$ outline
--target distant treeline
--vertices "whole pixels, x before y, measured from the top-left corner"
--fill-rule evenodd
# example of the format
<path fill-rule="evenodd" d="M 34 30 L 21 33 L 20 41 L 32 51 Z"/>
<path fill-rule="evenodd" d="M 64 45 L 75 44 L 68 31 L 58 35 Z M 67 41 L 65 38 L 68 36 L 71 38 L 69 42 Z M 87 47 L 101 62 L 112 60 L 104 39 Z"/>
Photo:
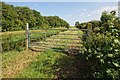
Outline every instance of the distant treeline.
<path fill-rule="evenodd" d="M 113 18 L 113 16 L 109 15 L 109 12 L 105 11 L 104 11 L 101 16 L 100 21 L 96 20 L 93 20 L 88 22 L 80 23 L 78 20 L 75 24 L 75 26 L 80 29 L 88 29 L 86 28 L 91 27 L 93 32 L 101 32 L 99 33 L 105 32 L 108 28 L 108 27 L 110 24 L 110 20 L 114 19 Z M 114 23 L 115 28 L 120 30 L 120 21 L 118 17 L 116 15 L 115 18 L 115 19 L 113 23 Z M 116 11 L 111 11 L 110 14 L 115 15 L 116 14 Z"/>
<path fill-rule="evenodd" d="M 30 28 L 38 28 L 36 29 L 43 28 L 47 28 L 62 27 L 67 27 L 68 29 L 69 25 L 66 21 L 62 19 L 58 16 L 43 16 L 40 14 L 41 13 L 35 10 L 33 10 L 27 7 L 23 7 L 17 6 L 15 8 L 15 6 L 4 3 L 5 2 L 0 2 L 1 3 L 2 3 L 2 31 L 12 31 L 25 30 L 26 26 L 26 23 L 29 23 Z"/>

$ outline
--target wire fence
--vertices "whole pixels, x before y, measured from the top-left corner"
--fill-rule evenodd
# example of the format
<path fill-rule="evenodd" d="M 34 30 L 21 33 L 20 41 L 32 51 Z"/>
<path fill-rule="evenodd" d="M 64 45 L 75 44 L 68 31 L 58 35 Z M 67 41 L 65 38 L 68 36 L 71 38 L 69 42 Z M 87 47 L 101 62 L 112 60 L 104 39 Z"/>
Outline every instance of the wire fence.
<path fill-rule="evenodd" d="M 3 32 L 0 36 L 1 38 L 2 36 L 2 51 L 3 53 L 9 51 L 15 50 L 20 51 L 25 50 L 27 48 L 32 50 L 39 51 L 49 49 L 53 49 L 57 51 L 61 50 L 59 49 L 63 50 L 67 49 L 67 50 L 71 48 L 74 49 L 74 48 L 78 49 L 82 47 L 81 44 L 82 44 L 82 40 L 81 40 L 83 36 L 86 37 L 88 36 L 89 32 L 89 30 L 88 29 L 84 29 L 70 28 L 71 29 L 65 28 L 58 28 L 42 29 L 29 28 L 29 27 L 27 24 L 28 29 L 25 30 L 27 31 L 10 32 L 10 33 L 5 32 L 5 33 Z"/>

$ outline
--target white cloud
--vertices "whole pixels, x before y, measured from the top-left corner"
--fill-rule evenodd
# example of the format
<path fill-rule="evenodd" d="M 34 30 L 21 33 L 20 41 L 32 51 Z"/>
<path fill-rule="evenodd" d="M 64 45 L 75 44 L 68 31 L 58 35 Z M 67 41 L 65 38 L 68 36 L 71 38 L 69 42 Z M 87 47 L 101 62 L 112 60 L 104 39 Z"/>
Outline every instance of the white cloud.
<path fill-rule="evenodd" d="M 116 10 L 114 11 L 118 12 L 118 6 L 106 6 L 102 7 L 98 9 L 91 12 L 91 14 L 100 14 L 104 11 L 108 11 L 109 12 L 113 10 Z"/>
<path fill-rule="evenodd" d="M 91 17 L 93 15 L 89 14 L 88 13 L 88 17 Z"/>
<path fill-rule="evenodd" d="M 67 15 L 66 15 L 65 19 L 72 25 L 74 25 L 74 24 L 76 21 L 85 22 L 93 20 L 100 20 L 101 15 L 104 10 L 105 12 L 105 10 L 109 12 L 113 10 L 115 10 L 117 13 L 118 15 L 118 6 L 104 6 L 99 8 L 92 10 L 94 9 L 89 10 L 83 9 L 79 10 L 75 10 L 71 13 Z"/>
<path fill-rule="evenodd" d="M 117 13 L 118 16 L 118 6 L 105 6 L 103 7 L 102 7 L 92 11 L 91 13 L 90 11 L 89 15 L 93 15 L 91 16 L 94 20 L 95 19 L 99 20 L 102 13 L 104 11 L 111 12 L 109 11 L 115 10 Z"/>
<path fill-rule="evenodd" d="M 83 9 L 83 11 L 86 11 L 86 9 Z"/>

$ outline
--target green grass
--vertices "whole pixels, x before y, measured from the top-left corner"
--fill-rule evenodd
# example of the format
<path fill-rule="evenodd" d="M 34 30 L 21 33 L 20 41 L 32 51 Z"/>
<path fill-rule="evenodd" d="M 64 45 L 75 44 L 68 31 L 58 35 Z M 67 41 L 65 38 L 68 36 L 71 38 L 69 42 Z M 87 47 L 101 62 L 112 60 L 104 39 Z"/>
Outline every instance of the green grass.
<path fill-rule="evenodd" d="M 17 51 L 11 51 L 7 52 L 6 51 L 3 55 L 2 53 L 2 66 L 4 70 L 8 65 L 11 65 L 11 63 L 15 63 L 14 62 L 17 57 L 19 57 L 23 55 L 24 51 L 21 52 Z"/>
<path fill-rule="evenodd" d="M 45 52 L 40 53 L 39 51 L 37 54 L 37 52 L 33 54 L 28 52 L 29 53 L 25 52 L 21 53 L 23 52 L 13 51 L 7 52 L 1 55 L 3 55 L 3 67 L 5 72 L 4 77 L 12 77 L 10 76 L 14 77 L 16 73 L 16 77 L 19 78 L 55 78 L 57 77 L 57 73 L 60 73 L 57 71 L 60 71 L 62 69 L 63 72 L 67 72 L 63 70 L 68 67 L 63 67 L 65 66 L 69 66 L 70 69 L 72 67 L 71 62 L 72 62 L 68 55 L 68 53 L 64 52 L 55 52 L 55 51 L 50 49 L 46 49 Z M 80 31 L 74 31 L 68 30 L 66 31 L 58 33 L 59 32 L 59 30 L 57 33 L 59 34 L 55 35 L 53 35 L 49 37 L 47 36 L 46 40 L 44 41 L 43 39 L 43 42 L 45 42 L 49 44 L 50 45 L 46 45 L 49 46 L 47 47 L 52 46 L 52 45 L 56 47 L 54 48 L 57 48 L 56 45 L 55 45 L 52 44 L 56 43 L 54 38 L 57 38 L 58 40 L 58 44 L 62 44 L 66 45 L 66 46 L 62 47 L 57 47 L 63 49 L 67 48 L 67 45 L 71 44 L 69 43 L 75 42 L 77 41 L 71 40 L 61 40 L 58 38 L 76 38 L 80 39 L 79 38 L 78 36 L 64 35 L 60 35 L 63 34 L 70 34 L 68 33 L 73 34 L 73 33 L 77 34 L 80 34 L 81 37 L 82 32 Z M 14 75 L 10 74 L 12 75 L 6 74 L 9 72 L 14 73 Z M 36 34 L 32 36 L 39 35 L 40 35 L 38 30 L 37 34 Z M 21 70 L 17 67 L 18 66 L 22 67 Z M 53 39 L 50 43 L 49 39 Z M 54 31 L 52 32 L 55 34 L 56 34 L 56 32 Z M 16 71 L 16 67 L 18 68 Z M 5 67 L 8 66 L 8 68 Z M 21 71 L 20 72 L 20 73 L 17 72 Z M 63 77 L 65 76 L 63 75 L 62 75 Z M 49 34 L 50 35 L 51 31 Z M 65 42 L 70 42 L 68 43 Z M 24 65 L 29 65 L 27 66 Z M 27 53 L 25 54 L 23 53 Z M 36 57 L 37 55 L 37 59 Z M 30 66 L 29 64 L 30 62 Z"/>
<path fill-rule="evenodd" d="M 71 64 L 72 64 L 73 61 L 72 60 L 68 55 L 68 53 L 66 53 L 63 51 L 57 51 L 57 52 L 54 50 L 50 49 L 46 49 L 45 52 L 40 53 L 38 57 L 37 55 L 36 61 L 35 59 L 27 68 L 20 72 L 21 73 L 15 76 L 18 78 L 56 78 L 59 76 L 57 75 L 59 72 L 60 70 L 60 73 L 64 73 L 59 75 L 61 75 L 61 77 L 65 77 L 67 73 L 66 73 L 67 71 L 64 71 L 64 69 L 67 70 L 68 68 L 68 73 L 69 71 L 70 73 L 69 69 L 73 71 L 75 70 L 73 69 Z M 80 34 L 81 37 L 82 32 L 80 31 L 71 31 L 69 30 L 61 33 L 60 33 L 57 35 L 52 36 L 46 39 L 47 42 L 44 43 L 48 43 L 51 47 L 52 45 L 55 46 L 55 45 L 52 44 L 56 43 L 54 38 L 57 38 L 58 39 L 57 43 L 60 44 L 64 44 L 67 46 L 61 47 L 59 47 L 56 49 L 61 48 L 59 49 L 64 49 L 68 47 L 67 45 L 71 43 L 76 41 L 72 40 L 64 40 L 66 41 L 62 40 L 62 41 L 58 38 L 78 38 L 78 36 L 64 35 L 60 35 L 64 33 L 65 34 L 73 33 L 74 34 Z M 53 39 L 54 40 L 50 42 L 49 39 Z M 68 42 L 70 43 L 65 43 Z M 80 45 L 79 43 L 78 45 Z"/>
<path fill-rule="evenodd" d="M 43 41 L 41 41 L 41 40 L 34 43 L 40 42 L 40 43 L 36 45 L 37 44 L 31 44 L 31 49 L 32 47 L 36 47 L 40 48 L 44 46 L 46 46 L 46 48 L 58 48 L 65 49 L 70 47 L 71 46 L 79 46 L 79 47 L 82 45 L 78 44 L 73 44 L 76 43 L 82 42 L 81 41 L 79 37 L 81 37 L 83 33 L 81 33 L 83 32 L 78 30 L 79 29 L 73 28 L 74 29 L 77 29 L 75 30 L 71 30 L 73 29 L 71 28 L 69 30 L 62 32 L 59 33 L 59 34 L 51 36 L 52 37 L 48 37 Z M 67 35 L 69 34 L 79 34 L 77 35 Z M 78 39 L 79 40 L 74 40 L 74 39 Z M 66 39 L 67 38 L 69 39 Z"/>
<path fill-rule="evenodd" d="M 31 63 L 29 67 L 24 70 L 18 75 L 15 77 L 22 78 L 56 78 L 57 76 L 55 73 L 55 72 L 60 70 L 60 69 L 59 65 L 57 61 L 60 60 L 62 60 L 63 57 L 66 57 L 66 60 L 67 58 L 67 56 L 65 54 L 61 52 L 55 52 L 51 50 L 46 50 L 46 51 L 39 54 L 39 56 L 37 56 L 36 60 Z M 63 66 L 61 65 L 65 63 L 65 62 L 60 65 Z M 66 61 L 69 62 L 67 60 Z"/>
<path fill-rule="evenodd" d="M 0 35 L 2 38 L 1 43 L 2 41 L 2 48 L 3 46 L 2 51 L 5 52 L 15 50 L 19 51 L 23 51 L 25 48 L 25 44 L 26 38 L 25 31 L 18 31 L 18 33 L 16 32 L 4 32 L 0 34 Z M 67 30 L 66 28 L 59 28 L 58 30 L 54 30 L 56 31 L 49 29 L 51 30 L 47 29 L 49 30 L 30 30 L 30 35 L 31 33 L 30 37 L 31 41 L 35 41 L 33 40 L 37 41 L 44 40 L 45 36 L 48 37 L 52 36 L 53 35 L 58 34 L 60 32 Z"/>
<path fill-rule="evenodd" d="M 17 56 L 19 56 L 17 55 L 21 52 L 15 51 L 10 51 L 8 52 L 7 52 L 3 54 L 2 53 L 2 58 L 3 62 L 5 62 L 13 59 Z"/>

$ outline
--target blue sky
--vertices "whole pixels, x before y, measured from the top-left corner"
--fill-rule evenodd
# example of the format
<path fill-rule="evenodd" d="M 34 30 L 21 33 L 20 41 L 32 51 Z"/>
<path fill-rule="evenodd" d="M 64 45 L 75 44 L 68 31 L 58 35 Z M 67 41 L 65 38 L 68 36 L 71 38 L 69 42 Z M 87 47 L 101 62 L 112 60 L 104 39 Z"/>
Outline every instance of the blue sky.
<path fill-rule="evenodd" d="M 116 10 L 118 10 L 117 5 L 118 7 L 117 3 L 118 4 L 117 2 L 8 2 L 6 3 L 11 4 L 15 6 L 27 6 L 32 9 L 34 9 L 40 12 L 42 12 L 40 13 L 44 16 L 59 16 L 65 20 L 71 25 L 74 25 L 76 21 L 85 22 L 92 20 L 99 20 L 101 13 L 102 12 L 105 10 L 109 11 L 114 10 L 118 11 Z"/>

